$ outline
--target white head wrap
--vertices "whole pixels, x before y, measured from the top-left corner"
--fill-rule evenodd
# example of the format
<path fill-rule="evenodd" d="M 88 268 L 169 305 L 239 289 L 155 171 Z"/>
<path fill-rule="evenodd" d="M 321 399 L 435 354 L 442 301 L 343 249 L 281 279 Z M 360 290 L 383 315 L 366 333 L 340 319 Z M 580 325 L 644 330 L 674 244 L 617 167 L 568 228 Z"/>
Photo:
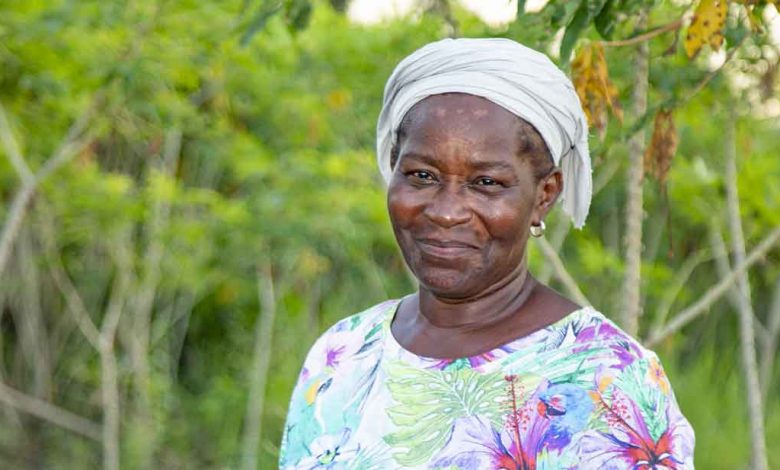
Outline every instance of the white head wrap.
<path fill-rule="evenodd" d="M 400 62 L 391 75 L 385 87 L 383 106 L 377 125 L 377 157 L 379 166 L 386 183 L 391 177 L 390 157 L 398 126 L 411 107 L 428 96 L 454 92 L 470 94 L 485 98 L 499 105 L 533 125 L 545 141 L 556 165 L 562 168 L 564 186 L 562 196 L 563 209 L 572 219 L 575 227 L 582 228 L 589 210 L 592 192 L 591 164 L 588 147 L 588 130 L 587 121 L 572 83 L 545 55 L 508 39 L 444 39 L 422 47 Z"/>

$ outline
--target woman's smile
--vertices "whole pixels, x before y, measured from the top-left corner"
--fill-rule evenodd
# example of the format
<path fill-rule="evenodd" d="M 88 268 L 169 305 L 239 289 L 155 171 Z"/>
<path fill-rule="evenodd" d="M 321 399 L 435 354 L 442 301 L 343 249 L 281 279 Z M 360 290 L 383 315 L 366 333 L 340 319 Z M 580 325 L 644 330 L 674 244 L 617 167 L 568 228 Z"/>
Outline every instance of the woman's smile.
<path fill-rule="evenodd" d="M 450 259 L 471 256 L 479 252 L 479 247 L 473 244 L 456 240 L 435 238 L 422 238 L 416 240 L 418 246 L 421 252 L 433 258 Z"/>
<path fill-rule="evenodd" d="M 509 276 L 517 275 L 524 258 L 524 248 L 532 221 L 541 218 L 539 196 L 542 192 L 532 170 L 529 157 L 518 153 L 519 124 L 517 117 L 494 103 L 475 96 L 453 94 L 428 97 L 409 111 L 405 135 L 399 144 L 398 158 L 388 192 L 388 207 L 396 238 L 407 263 L 423 287 L 451 298 L 466 298 L 479 295 Z"/>

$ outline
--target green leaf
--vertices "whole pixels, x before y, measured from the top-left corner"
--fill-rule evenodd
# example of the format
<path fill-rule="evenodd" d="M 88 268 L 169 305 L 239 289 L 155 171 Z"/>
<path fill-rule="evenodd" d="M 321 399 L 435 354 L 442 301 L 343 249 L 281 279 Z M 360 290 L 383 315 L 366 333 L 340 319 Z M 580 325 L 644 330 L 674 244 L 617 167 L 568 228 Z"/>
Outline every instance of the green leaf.
<path fill-rule="evenodd" d="M 348 4 L 348 0 L 329 0 L 329 2 L 332 8 L 336 11 L 340 13 L 345 13 L 347 10 Z"/>
<path fill-rule="evenodd" d="M 572 20 L 568 25 L 565 31 L 560 48 L 560 57 L 561 65 L 564 66 L 568 64 L 570 59 L 571 53 L 575 45 L 577 40 L 582 32 L 588 26 L 589 18 L 587 4 L 587 0 L 583 0 L 576 12 Z"/>
<path fill-rule="evenodd" d="M 282 5 L 278 2 L 267 2 L 260 10 L 253 20 L 249 24 L 245 32 L 240 39 L 240 44 L 245 47 L 251 40 L 254 35 L 261 32 L 271 17 L 281 10 Z"/>
<path fill-rule="evenodd" d="M 312 10 L 312 6 L 309 0 L 288 0 L 285 4 L 285 17 L 290 28 L 294 31 L 299 31 L 306 28 L 310 19 Z"/>
<path fill-rule="evenodd" d="M 501 373 L 483 374 L 470 369 L 463 369 L 455 371 L 420 370 L 397 361 L 387 364 L 388 387 L 396 404 L 388 410 L 388 414 L 399 430 L 385 437 L 385 441 L 396 450 L 394 457 L 399 464 L 406 466 L 415 466 L 428 461 L 436 450 L 441 448 L 450 437 L 456 420 L 463 417 L 480 415 L 486 417 L 493 423 L 500 423 L 502 412 L 502 401 L 505 397 L 507 384 Z"/>
<path fill-rule="evenodd" d="M 565 30 L 560 49 L 560 59 L 562 67 L 568 65 L 570 57 L 578 39 L 582 33 L 590 24 L 593 18 L 597 16 L 603 9 L 607 0 L 582 0 L 570 23 Z"/>
<path fill-rule="evenodd" d="M 614 31 L 617 19 L 615 8 L 615 0 L 607 0 L 604 6 L 594 20 L 594 26 L 603 39 L 611 39 L 612 34 Z"/>
<path fill-rule="evenodd" d="M 517 4 L 516 17 L 520 17 L 521 16 L 525 13 L 525 0 L 518 0 Z"/>
<path fill-rule="evenodd" d="M 613 385 L 629 396 L 637 405 L 652 438 L 657 441 L 668 426 L 666 411 L 667 407 L 666 398 L 659 388 L 646 385 L 645 378 L 648 374 L 648 360 L 644 359 L 634 362 L 623 370 L 621 374 L 617 377 Z"/>

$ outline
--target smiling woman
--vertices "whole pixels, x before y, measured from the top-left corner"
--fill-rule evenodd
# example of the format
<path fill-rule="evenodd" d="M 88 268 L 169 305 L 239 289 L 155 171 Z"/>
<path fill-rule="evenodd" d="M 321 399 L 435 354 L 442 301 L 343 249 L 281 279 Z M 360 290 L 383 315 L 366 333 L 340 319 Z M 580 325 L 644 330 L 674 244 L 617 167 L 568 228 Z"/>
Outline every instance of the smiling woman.
<path fill-rule="evenodd" d="M 388 185 L 388 209 L 395 236 L 405 260 L 419 282 L 419 290 L 401 299 L 388 301 L 334 324 L 312 347 L 293 393 L 280 458 L 282 468 L 457 468 L 461 469 L 612 468 L 692 468 L 694 433 L 680 411 L 657 357 L 592 308 L 579 306 L 534 279 L 527 269 L 526 248 L 529 237 L 543 232 L 543 219 L 560 196 L 577 227 L 583 225 L 590 199 L 590 169 L 585 118 L 569 81 L 545 56 L 508 40 L 443 40 L 420 49 L 398 65 L 385 90 L 385 102 L 378 126 L 378 160 Z"/>
<path fill-rule="evenodd" d="M 452 357 L 469 356 L 504 343 L 552 323 L 576 309 L 576 305 L 557 295 L 545 295 L 546 306 L 536 315 L 517 315 L 537 285 L 528 274 L 525 249 L 531 225 L 539 225 L 559 195 L 562 184 L 561 171 L 555 167 L 543 143 L 530 152 L 528 142 L 540 142 L 541 138 L 535 130 L 510 112 L 483 98 L 466 94 L 442 94 L 425 98 L 410 110 L 401 125 L 401 138 L 397 143 L 398 162 L 388 189 L 388 207 L 396 238 L 408 265 L 419 281 L 421 290 L 432 295 L 421 297 L 423 302 L 440 299 L 459 305 L 462 311 L 454 315 L 449 308 L 431 308 L 426 318 L 432 324 L 444 327 L 421 329 L 415 323 L 416 313 L 408 310 L 414 302 L 403 302 L 393 326 L 393 334 L 409 349 L 424 355 Z M 479 323 L 479 330 L 448 327 Z"/>

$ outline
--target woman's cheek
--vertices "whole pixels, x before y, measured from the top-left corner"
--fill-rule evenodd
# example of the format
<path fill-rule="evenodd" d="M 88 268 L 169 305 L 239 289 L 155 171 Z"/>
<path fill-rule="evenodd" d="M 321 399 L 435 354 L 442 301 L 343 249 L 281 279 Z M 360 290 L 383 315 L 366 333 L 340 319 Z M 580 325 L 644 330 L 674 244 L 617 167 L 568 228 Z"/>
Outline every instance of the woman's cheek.
<path fill-rule="evenodd" d="M 518 231 L 525 227 L 525 219 L 530 220 L 529 213 L 522 203 L 513 201 L 508 203 L 503 202 L 498 204 L 494 202 L 483 208 L 480 212 L 483 217 L 485 226 L 488 228 L 493 238 L 500 239 L 517 239 Z"/>
<path fill-rule="evenodd" d="M 415 200 L 414 196 L 406 189 L 391 186 L 389 189 L 387 202 L 388 206 L 388 210 L 392 224 L 397 227 L 409 227 L 412 223 L 417 212 L 421 211 L 419 201 Z"/>

